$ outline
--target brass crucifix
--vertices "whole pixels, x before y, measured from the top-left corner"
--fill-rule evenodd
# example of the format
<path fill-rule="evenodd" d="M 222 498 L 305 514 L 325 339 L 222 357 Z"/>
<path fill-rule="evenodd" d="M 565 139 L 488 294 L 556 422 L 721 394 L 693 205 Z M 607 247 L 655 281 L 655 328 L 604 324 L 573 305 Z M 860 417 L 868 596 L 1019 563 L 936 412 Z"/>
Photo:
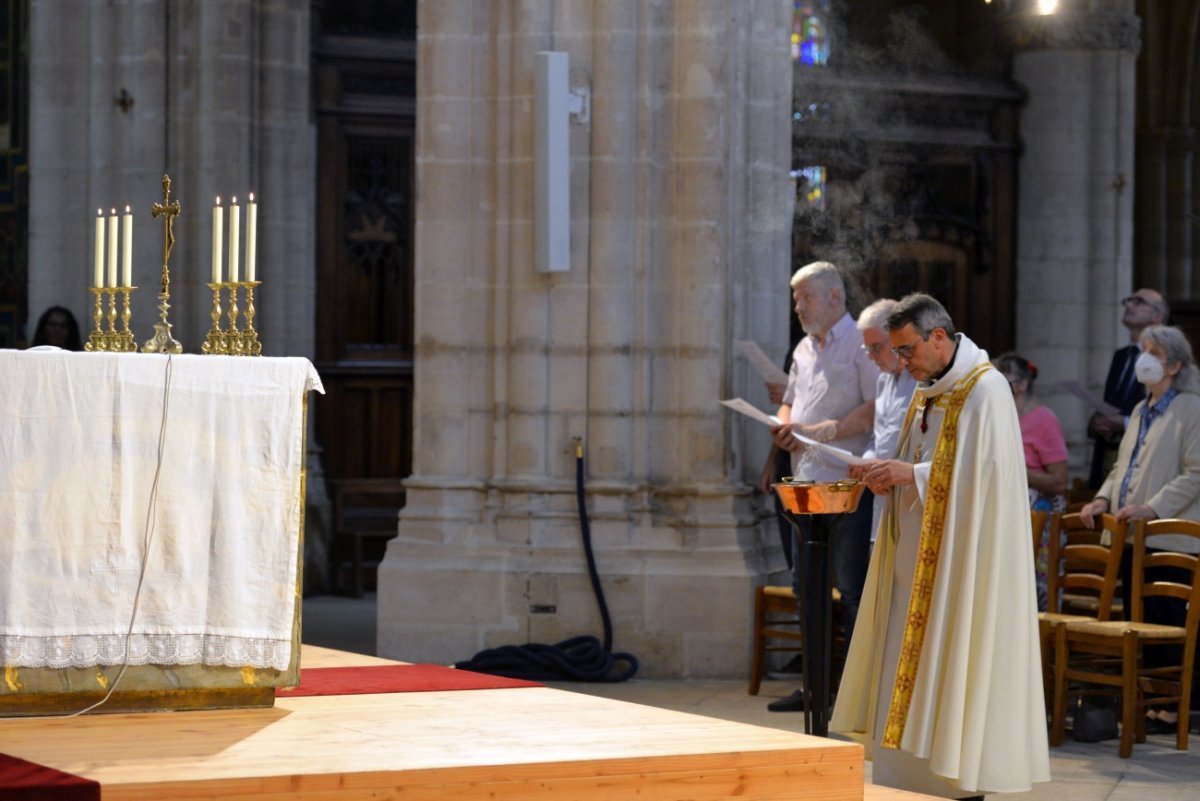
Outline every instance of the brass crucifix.
<path fill-rule="evenodd" d="M 171 180 L 169 175 L 164 174 L 162 181 L 164 192 L 164 202 L 153 204 L 151 211 L 154 218 L 163 217 L 164 235 L 164 246 L 159 305 L 160 321 L 154 324 L 155 332 L 154 336 L 143 344 L 142 349 L 143 353 L 182 353 L 182 344 L 171 336 L 171 326 L 168 320 L 170 278 L 169 273 L 169 257 L 175 241 L 173 230 L 174 219 L 180 212 L 179 200 L 171 201 L 169 196 Z"/>

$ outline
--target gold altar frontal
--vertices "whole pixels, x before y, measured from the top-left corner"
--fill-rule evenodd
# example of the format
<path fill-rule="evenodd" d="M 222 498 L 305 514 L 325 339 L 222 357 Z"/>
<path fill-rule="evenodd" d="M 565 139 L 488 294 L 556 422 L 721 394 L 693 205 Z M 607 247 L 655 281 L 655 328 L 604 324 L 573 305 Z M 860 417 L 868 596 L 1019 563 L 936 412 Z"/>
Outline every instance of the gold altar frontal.
<path fill-rule="evenodd" d="M 860 745 L 654 708 L 557 689 L 530 688 L 279 698 L 274 708 L 163 714 L 124 714 L 65 719 L 0 719 L 0 752 L 99 781 L 104 801 L 180 801 L 185 799 L 341 801 L 392 798 L 413 801 L 496 799 L 594 801 L 617 799 L 810 799 L 822 801 L 914 801 L 925 797 L 863 784 L 863 752 Z M 397 663 L 305 645 L 303 666 L 326 667 Z"/>

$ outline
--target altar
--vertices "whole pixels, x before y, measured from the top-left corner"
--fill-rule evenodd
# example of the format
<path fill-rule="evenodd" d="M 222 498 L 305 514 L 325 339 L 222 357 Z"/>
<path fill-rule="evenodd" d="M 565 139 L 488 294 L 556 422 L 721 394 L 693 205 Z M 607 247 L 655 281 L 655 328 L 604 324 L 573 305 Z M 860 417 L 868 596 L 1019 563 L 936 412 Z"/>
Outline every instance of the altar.
<path fill-rule="evenodd" d="M 219 707 L 273 704 L 274 688 L 298 682 L 306 407 L 307 391 L 322 391 L 319 378 L 307 359 L 117 353 L 82 353 L 36 349 L 0 352 L 0 372 L 6 379 L 0 398 L 0 640 L 0 716 L 77 711 L 109 693 L 123 666 L 129 666 L 104 710 Z"/>

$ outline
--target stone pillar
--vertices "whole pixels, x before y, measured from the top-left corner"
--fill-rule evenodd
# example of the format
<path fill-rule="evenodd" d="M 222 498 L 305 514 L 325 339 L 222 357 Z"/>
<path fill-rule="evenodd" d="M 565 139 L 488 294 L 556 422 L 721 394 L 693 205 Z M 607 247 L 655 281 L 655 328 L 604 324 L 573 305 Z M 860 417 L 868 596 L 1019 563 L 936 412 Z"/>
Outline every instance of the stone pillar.
<path fill-rule="evenodd" d="M 781 355 L 787 341 L 787 319 L 755 301 L 790 259 L 790 3 L 780 0 L 620 3 L 477 3 L 449 0 L 419 7 L 417 142 L 415 468 L 398 531 L 379 570 L 379 652 L 409 660 L 450 662 L 502 643 L 553 642 L 602 629 L 586 571 L 575 504 L 575 444 L 586 448 L 587 500 L 596 558 L 613 620 L 616 648 L 636 653 L 650 676 L 741 676 L 747 668 L 753 587 L 783 565 L 772 526 L 748 492 L 766 453 L 766 432 L 728 418 L 715 401 L 762 390 L 736 359 L 731 340 L 751 336 Z M 533 64 L 537 50 L 565 50 L 571 58 L 570 85 L 591 93 L 590 122 L 571 125 L 571 270 L 541 275 L 532 270 Z"/>
<path fill-rule="evenodd" d="M 78 315 L 85 334 L 90 326 L 92 223 L 97 208 L 129 204 L 134 212 L 134 331 L 140 343 L 153 334 L 163 245 L 161 221 L 151 218 L 150 206 L 162 198 L 161 175 L 172 175 L 172 198 L 182 202 L 171 259 L 171 321 L 187 352 L 198 352 L 210 323 L 211 208 L 215 197 L 237 195 L 244 211 L 247 192 L 256 192 L 259 201 L 258 230 L 258 327 L 268 355 L 311 355 L 315 279 L 313 238 L 315 161 L 309 114 L 309 0 L 224 0 L 208 3 L 178 3 L 167 0 L 115 0 L 83 4 L 61 0 L 31 0 L 30 19 L 30 312 L 34 319 L 47 305 L 64 304 Z"/>
<path fill-rule="evenodd" d="M 1038 365 L 1044 384 L 1075 377 L 1100 394 L 1113 350 L 1127 341 L 1128 333 L 1120 324 L 1120 300 L 1132 289 L 1133 181 L 1135 118 L 1135 72 L 1139 41 L 1139 23 L 1132 0 L 1077 0 L 1061 3 L 1059 12 L 1044 17 L 1025 13 L 1012 20 L 1011 34 L 1018 51 L 1014 58 L 1014 78 L 1029 93 L 1019 127 L 1024 148 L 1019 167 L 1018 228 L 1017 349 Z M 1061 419 L 1072 453 L 1072 465 L 1082 470 L 1090 451 L 1085 431 L 1090 410 L 1070 395 L 1044 397 Z"/>

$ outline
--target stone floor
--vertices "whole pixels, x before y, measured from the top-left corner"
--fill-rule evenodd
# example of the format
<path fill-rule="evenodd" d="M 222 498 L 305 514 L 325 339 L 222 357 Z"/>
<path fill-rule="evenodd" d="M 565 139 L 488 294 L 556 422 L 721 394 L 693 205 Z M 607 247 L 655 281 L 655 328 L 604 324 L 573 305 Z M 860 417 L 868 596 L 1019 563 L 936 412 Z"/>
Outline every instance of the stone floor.
<path fill-rule="evenodd" d="M 1027 793 L 990 796 L 997 799 L 1030 799 L 1036 801 L 1195 801 L 1200 798 L 1200 735 L 1193 733 L 1190 751 L 1175 751 L 1173 737 L 1151 735 L 1146 743 L 1135 746 L 1132 759 L 1119 759 L 1116 741 L 1082 745 L 1069 740 L 1066 745 L 1051 750 L 1053 781 Z M 631 702 L 751 724 L 803 732 L 802 713 L 769 713 L 765 707 L 770 700 L 789 694 L 795 685 L 777 681 L 765 681 L 758 697 L 747 695 L 745 682 L 634 680 L 618 684 L 558 684 L 563 689 L 589 693 Z M 375 597 L 370 594 L 361 599 L 324 596 L 305 598 L 303 610 L 303 641 L 360 653 L 375 653 Z"/>

